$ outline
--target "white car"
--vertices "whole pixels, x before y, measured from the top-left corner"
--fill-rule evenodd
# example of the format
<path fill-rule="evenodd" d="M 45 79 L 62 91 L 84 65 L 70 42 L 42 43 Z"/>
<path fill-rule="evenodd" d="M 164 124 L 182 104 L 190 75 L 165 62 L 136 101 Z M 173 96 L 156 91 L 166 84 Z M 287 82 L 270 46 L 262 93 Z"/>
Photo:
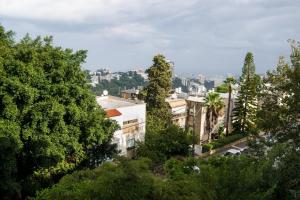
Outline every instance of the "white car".
<path fill-rule="evenodd" d="M 232 155 L 240 155 L 241 153 L 241 151 L 236 149 L 231 149 L 227 150 L 224 154 L 225 156 Z"/>

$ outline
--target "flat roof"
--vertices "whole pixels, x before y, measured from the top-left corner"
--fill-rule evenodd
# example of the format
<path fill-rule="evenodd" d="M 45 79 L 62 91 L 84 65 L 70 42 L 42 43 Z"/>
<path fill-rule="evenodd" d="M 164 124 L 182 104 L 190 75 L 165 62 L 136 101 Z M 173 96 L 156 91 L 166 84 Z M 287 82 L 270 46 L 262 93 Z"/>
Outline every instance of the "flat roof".
<path fill-rule="evenodd" d="M 171 108 L 183 106 L 187 105 L 186 101 L 183 99 L 174 99 L 168 98 L 165 100 L 168 104 L 169 102 L 169 104 Z"/>
<path fill-rule="evenodd" d="M 144 104 L 144 102 L 137 100 L 131 100 L 118 97 L 112 96 L 97 96 L 96 99 L 97 103 L 104 109 L 113 109 L 123 107 L 131 106 L 139 104 Z"/>
<path fill-rule="evenodd" d="M 194 96 L 190 96 L 185 100 L 189 101 L 198 102 L 204 103 L 205 101 L 205 97 L 198 97 Z"/>
<path fill-rule="evenodd" d="M 129 89 L 127 90 L 123 90 L 120 92 L 125 93 L 131 93 L 138 94 L 139 92 L 139 90 L 137 89 Z"/>

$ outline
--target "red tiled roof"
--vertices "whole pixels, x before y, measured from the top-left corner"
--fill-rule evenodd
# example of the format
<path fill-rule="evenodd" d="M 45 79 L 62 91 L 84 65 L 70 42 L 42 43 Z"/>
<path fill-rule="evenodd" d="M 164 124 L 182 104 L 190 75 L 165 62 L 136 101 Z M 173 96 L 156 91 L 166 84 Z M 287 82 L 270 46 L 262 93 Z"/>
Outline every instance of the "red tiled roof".
<path fill-rule="evenodd" d="M 114 117 L 122 115 L 123 114 L 116 109 L 109 109 L 105 111 L 107 112 L 106 113 L 108 117 Z"/>

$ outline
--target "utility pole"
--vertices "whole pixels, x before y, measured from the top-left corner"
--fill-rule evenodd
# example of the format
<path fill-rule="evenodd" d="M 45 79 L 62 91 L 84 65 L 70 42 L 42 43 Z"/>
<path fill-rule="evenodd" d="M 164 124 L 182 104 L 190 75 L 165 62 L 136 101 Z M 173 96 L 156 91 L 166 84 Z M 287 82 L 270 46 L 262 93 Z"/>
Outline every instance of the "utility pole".
<path fill-rule="evenodd" d="M 193 158 L 195 155 L 195 124 L 196 110 L 195 105 L 196 105 L 194 101 L 193 112 L 193 140 L 192 149 L 193 153 L 192 151 Z"/>

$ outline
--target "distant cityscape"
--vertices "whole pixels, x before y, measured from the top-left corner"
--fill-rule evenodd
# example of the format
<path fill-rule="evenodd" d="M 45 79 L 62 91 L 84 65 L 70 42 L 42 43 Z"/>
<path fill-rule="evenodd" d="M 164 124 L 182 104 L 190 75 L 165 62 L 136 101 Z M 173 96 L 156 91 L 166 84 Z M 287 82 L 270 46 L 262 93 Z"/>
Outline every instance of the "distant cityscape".
<path fill-rule="evenodd" d="M 204 96 L 206 92 L 212 91 L 217 87 L 221 85 L 226 78 L 227 77 L 222 75 L 206 76 L 202 74 L 194 75 L 189 77 L 185 77 L 174 73 L 174 65 L 172 70 L 173 76 L 173 88 L 177 93 L 200 96 Z M 147 74 L 143 68 L 139 68 L 127 71 L 128 72 L 114 72 L 108 68 L 102 68 L 95 70 L 85 70 L 88 74 L 88 79 L 92 87 L 97 87 L 96 86 L 104 81 L 110 82 L 113 80 L 120 81 L 120 77 L 125 75 L 132 78 L 133 74 L 134 75 L 140 76 L 145 83 L 149 79 Z M 127 88 L 126 85 L 120 89 L 118 96 L 120 96 L 122 90 L 131 89 L 140 89 L 145 85 L 141 84 L 142 85 L 136 85 L 131 88 Z M 238 79 L 239 75 L 227 75 Z M 104 88 L 109 92 L 110 88 Z"/>

